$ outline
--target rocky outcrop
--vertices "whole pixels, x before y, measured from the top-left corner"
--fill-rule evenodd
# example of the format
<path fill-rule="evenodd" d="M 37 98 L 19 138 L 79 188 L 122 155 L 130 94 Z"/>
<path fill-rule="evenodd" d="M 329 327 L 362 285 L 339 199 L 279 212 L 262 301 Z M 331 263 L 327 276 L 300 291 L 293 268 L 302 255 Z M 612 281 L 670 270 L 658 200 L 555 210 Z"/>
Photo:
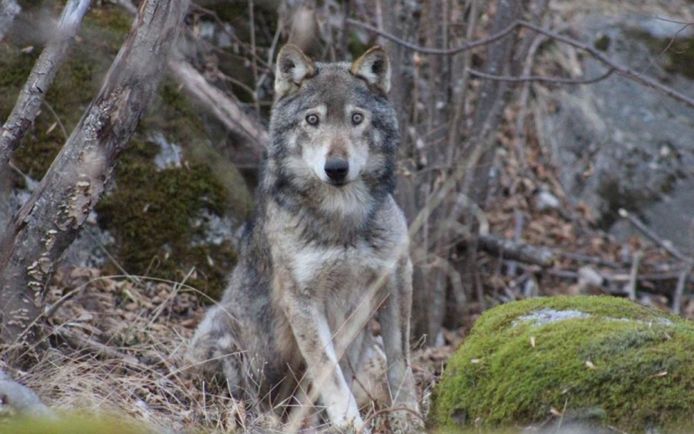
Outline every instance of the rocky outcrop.
<path fill-rule="evenodd" d="M 657 233 L 679 244 L 683 250 L 694 249 L 694 223 L 691 212 L 694 202 L 691 191 L 694 186 L 694 111 L 663 94 L 613 74 L 609 79 L 590 85 L 560 88 L 540 96 L 540 106 L 546 108 L 540 119 L 541 140 L 550 150 L 562 183 L 569 196 L 585 202 L 593 209 L 600 224 L 618 235 L 627 233 L 628 226 L 618 222 L 618 209 L 623 208 L 635 213 L 648 222 Z M 590 43 L 616 61 L 655 78 L 688 95 L 694 96 L 694 29 L 653 17 L 593 15 L 571 24 L 580 39 Z M 599 76 L 605 68 L 588 55 L 577 65 L 566 61 L 581 70 L 586 77 Z"/>

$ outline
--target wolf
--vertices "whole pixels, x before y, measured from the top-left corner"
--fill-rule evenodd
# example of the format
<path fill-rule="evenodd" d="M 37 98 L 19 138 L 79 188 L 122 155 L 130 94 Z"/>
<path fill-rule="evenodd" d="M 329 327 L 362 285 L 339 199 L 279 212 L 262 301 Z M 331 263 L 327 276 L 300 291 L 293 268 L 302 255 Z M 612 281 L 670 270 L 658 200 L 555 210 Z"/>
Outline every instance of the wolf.
<path fill-rule="evenodd" d="M 355 379 L 368 361 L 373 335 L 367 325 L 373 316 L 378 320 L 386 369 L 384 375 L 391 407 L 391 426 L 395 432 L 421 431 L 417 394 L 410 363 L 409 347 L 412 292 L 412 267 L 408 252 L 408 228 L 403 214 L 393 198 L 399 131 L 396 114 L 387 96 L 390 86 L 390 61 L 384 49 L 374 46 L 352 63 L 316 63 L 295 46 L 287 44 L 278 52 L 270 128 L 271 139 L 256 195 L 256 209 L 238 247 L 240 258 L 220 303 L 209 310 L 197 329 L 191 345 L 190 357 L 213 372 L 221 373 L 233 395 L 242 398 L 298 396 L 308 383 L 334 430 L 341 432 L 362 431 L 366 428 L 354 395 Z"/>

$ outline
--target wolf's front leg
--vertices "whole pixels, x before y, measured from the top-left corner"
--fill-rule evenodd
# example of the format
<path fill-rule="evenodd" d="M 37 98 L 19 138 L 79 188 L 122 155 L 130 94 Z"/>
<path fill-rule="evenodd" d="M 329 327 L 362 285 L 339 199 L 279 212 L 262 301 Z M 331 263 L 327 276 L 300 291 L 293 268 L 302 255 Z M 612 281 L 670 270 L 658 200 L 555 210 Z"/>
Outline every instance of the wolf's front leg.
<path fill-rule="evenodd" d="M 282 295 L 282 305 L 301 353 L 306 363 L 307 373 L 311 379 L 313 388 L 319 391 L 320 400 L 325 407 L 330 421 L 336 428 L 349 431 L 356 430 L 362 430 L 364 424 L 360 416 L 356 402 L 340 368 L 328 322 L 322 309 L 317 306 L 315 299 L 287 291 Z"/>
<path fill-rule="evenodd" d="M 409 410 L 397 411 L 393 412 L 391 419 L 392 428 L 394 432 L 406 433 L 423 431 L 423 423 L 419 415 L 419 409 L 414 379 L 411 368 L 409 349 L 411 311 L 412 295 L 412 266 L 409 259 L 404 259 L 390 278 L 388 283 L 389 295 L 379 311 L 379 319 L 387 362 L 387 374 L 393 408 L 404 407 Z"/>

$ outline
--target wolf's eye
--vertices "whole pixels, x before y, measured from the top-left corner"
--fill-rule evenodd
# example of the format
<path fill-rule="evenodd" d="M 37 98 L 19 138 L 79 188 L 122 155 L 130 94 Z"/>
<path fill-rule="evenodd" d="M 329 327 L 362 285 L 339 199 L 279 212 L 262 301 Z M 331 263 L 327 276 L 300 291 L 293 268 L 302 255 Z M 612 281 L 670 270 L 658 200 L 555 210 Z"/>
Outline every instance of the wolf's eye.
<path fill-rule="evenodd" d="M 363 114 L 356 112 L 352 114 L 351 119 L 352 122 L 355 126 L 360 124 L 363 122 L 364 118 Z"/>
<path fill-rule="evenodd" d="M 319 122 L 319 117 L 315 114 L 310 114 L 305 117 L 307 123 L 312 126 L 317 126 Z"/>

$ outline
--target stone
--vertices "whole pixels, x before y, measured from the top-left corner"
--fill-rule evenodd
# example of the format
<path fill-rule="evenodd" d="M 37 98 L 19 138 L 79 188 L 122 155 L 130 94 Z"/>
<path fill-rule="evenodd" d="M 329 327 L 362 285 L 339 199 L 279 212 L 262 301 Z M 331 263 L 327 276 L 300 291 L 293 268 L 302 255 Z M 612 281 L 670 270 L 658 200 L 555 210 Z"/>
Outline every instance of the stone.
<path fill-rule="evenodd" d="M 471 429 L 502 429 L 512 427 L 572 427 L 579 432 L 598 432 L 609 427 L 625 432 L 636 433 L 654 432 L 667 433 L 693 432 L 694 420 L 691 410 L 694 406 L 694 323 L 624 299 L 604 296 L 560 296 L 532 299 L 500 305 L 484 313 L 462 345 L 450 359 L 440 382 L 434 390 L 430 423 L 444 432 Z"/>

